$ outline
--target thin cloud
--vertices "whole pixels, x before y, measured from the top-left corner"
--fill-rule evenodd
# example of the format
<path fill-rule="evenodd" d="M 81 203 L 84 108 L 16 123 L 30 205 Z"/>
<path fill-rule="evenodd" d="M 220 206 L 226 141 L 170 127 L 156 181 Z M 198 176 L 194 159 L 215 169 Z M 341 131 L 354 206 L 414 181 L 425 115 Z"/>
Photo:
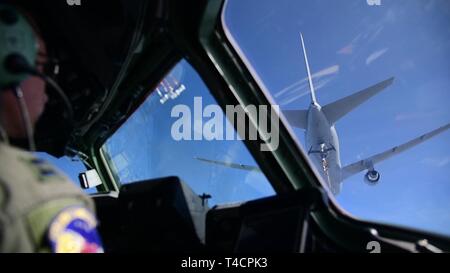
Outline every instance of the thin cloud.
<path fill-rule="evenodd" d="M 356 45 L 362 37 L 362 32 L 355 37 L 345 46 L 337 51 L 337 54 L 346 55 L 351 55 L 354 51 Z"/>
<path fill-rule="evenodd" d="M 373 34 L 370 37 L 368 41 L 369 43 L 373 41 L 377 38 L 384 28 L 384 26 L 382 25 L 380 25 L 376 27 Z"/>
<path fill-rule="evenodd" d="M 333 65 L 318 72 L 312 75 L 312 78 L 319 78 L 321 77 L 335 74 L 339 72 L 339 65 Z"/>
<path fill-rule="evenodd" d="M 334 65 L 329 67 L 328 67 L 317 72 L 311 75 L 312 79 L 315 79 L 320 78 L 326 76 L 337 74 L 339 71 L 339 65 Z M 276 93 L 275 93 L 274 97 L 279 97 L 290 90 L 297 89 L 303 84 L 307 82 L 308 78 L 306 77 L 284 88 Z"/>
<path fill-rule="evenodd" d="M 446 166 L 449 165 L 450 161 L 450 156 L 445 156 L 447 157 L 436 158 L 432 158 L 430 157 L 422 159 L 422 161 L 421 162 L 426 165 L 430 165 L 439 168 L 441 168 Z"/>
<path fill-rule="evenodd" d="M 354 45 L 350 44 L 344 47 L 337 51 L 339 52 L 336 53 L 343 55 L 349 55 L 353 53 L 353 46 Z"/>
<path fill-rule="evenodd" d="M 310 93 L 309 87 L 308 83 L 303 85 L 291 91 L 290 93 L 299 93 L 293 97 L 288 98 L 280 102 L 280 105 L 286 105 L 293 102 Z M 329 79 L 324 79 L 316 83 L 315 83 L 314 87 L 315 91 L 317 91 L 324 87 L 327 84 L 333 79 L 331 78 L 327 78 Z"/>
<path fill-rule="evenodd" d="M 385 54 L 388 50 L 388 48 L 386 48 L 381 50 L 380 50 L 373 53 L 366 59 L 366 65 L 370 65 L 371 63 L 379 58 Z"/>
<path fill-rule="evenodd" d="M 415 64 L 413 60 L 407 60 L 405 61 L 400 65 L 401 69 L 406 70 L 412 69 L 415 68 L 416 65 Z"/>
<path fill-rule="evenodd" d="M 422 119 L 427 118 L 434 118 L 442 114 L 442 111 L 438 110 L 430 112 L 412 112 L 414 113 L 408 112 L 398 113 L 395 117 L 395 121 L 397 122 L 401 122 L 405 121 Z"/>
<path fill-rule="evenodd" d="M 360 47 L 365 47 L 369 43 L 374 42 L 382 32 L 386 25 L 395 22 L 397 17 L 393 9 L 389 9 L 379 21 L 375 22 L 367 21 L 368 26 L 366 28 L 364 32 L 360 33 L 355 37 L 346 45 L 335 52 L 341 55 L 353 55 L 357 54 Z"/>
<path fill-rule="evenodd" d="M 383 17 L 383 20 L 384 22 L 389 23 L 395 23 L 397 19 L 397 15 L 392 8 L 390 9 L 386 12 L 384 19 Z"/>
<path fill-rule="evenodd" d="M 356 157 L 357 160 L 362 160 L 364 156 L 364 153 L 360 152 L 362 153 L 357 154 Z"/>

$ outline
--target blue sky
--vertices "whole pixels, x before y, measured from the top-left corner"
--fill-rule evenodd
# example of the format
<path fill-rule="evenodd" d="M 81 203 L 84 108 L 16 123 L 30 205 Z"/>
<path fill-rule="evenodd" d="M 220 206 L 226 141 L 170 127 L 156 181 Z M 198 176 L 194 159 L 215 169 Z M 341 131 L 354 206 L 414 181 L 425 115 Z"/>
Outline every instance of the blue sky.
<path fill-rule="evenodd" d="M 266 1 L 257 0 L 237 1 L 228 1 L 225 22 L 230 32 L 276 102 L 284 109 L 306 109 L 309 103 L 308 89 L 305 81 L 306 73 L 302 56 L 299 32 L 304 34 L 312 74 L 320 72 L 322 76 L 314 78 L 319 104 L 325 105 L 392 76 L 396 78 L 393 85 L 339 121 L 336 126 L 340 140 L 341 158 L 343 165 L 365 158 L 411 139 L 450 122 L 450 113 L 448 105 L 450 98 L 450 3 L 445 0 L 428 1 L 382 0 L 382 6 L 369 6 L 363 0 L 331 1 Z M 376 186 L 368 186 L 363 181 L 363 173 L 350 178 L 344 183 L 342 193 L 336 198 L 343 208 L 360 218 L 415 227 L 450 235 L 450 158 L 449 131 L 400 155 L 374 166 L 381 172 L 381 182 Z M 303 130 L 294 129 L 298 137 L 303 142 Z"/>
<path fill-rule="evenodd" d="M 305 79 L 306 73 L 301 52 L 299 32 L 303 33 L 320 104 L 325 105 L 392 76 L 396 78 L 393 85 L 340 120 L 336 126 L 339 135 L 342 165 L 346 165 L 385 150 L 448 123 L 450 118 L 448 103 L 450 99 L 450 3 L 446 0 L 425 1 L 383 0 L 381 6 L 369 6 L 362 0 L 330 1 L 308 1 L 230 0 L 224 17 L 226 26 L 276 102 L 283 109 L 306 109 L 309 103 L 308 91 Z M 186 90 L 178 97 L 161 105 L 158 94 L 154 93 L 115 135 L 108 143 L 107 148 L 112 157 L 123 183 L 170 175 L 178 175 L 198 193 L 210 193 L 213 197 L 209 204 L 224 203 L 253 199 L 274 194 L 263 174 L 216 166 L 195 160 L 195 156 L 252 165 L 256 164 L 241 141 L 173 141 L 169 131 L 176 118 L 169 117 L 172 107 L 178 104 L 193 105 L 193 96 L 202 96 L 204 106 L 215 103 L 200 78 L 186 61 L 182 61 L 169 75 L 186 85 Z M 363 182 L 363 173 L 357 174 L 344 182 L 343 189 L 337 200 L 344 209 L 356 216 L 364 219 L 412 227 L 450 235 L 450 158 L 449 131 L 374 167 L 382 174 L 378 186 L 369 186 Z M 73 163 L 61 158 L 59 165 L 75 179 L 81 166 L 71 167 Z M 294 129 L 300 141 L 304 142 L 302 130 Z"/>

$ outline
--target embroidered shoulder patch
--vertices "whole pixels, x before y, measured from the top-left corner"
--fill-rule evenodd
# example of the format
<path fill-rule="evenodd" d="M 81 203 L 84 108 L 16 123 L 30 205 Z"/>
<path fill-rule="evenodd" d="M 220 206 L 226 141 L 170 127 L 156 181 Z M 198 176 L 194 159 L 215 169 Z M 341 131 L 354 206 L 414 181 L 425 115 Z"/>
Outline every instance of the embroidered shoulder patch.
<path fill-rule="evenodd" d="M 96 219 L 92 213 L 85 208 L 80 206 L 72 206 L 74 207 L 69 207 L 63 210 L 54 218 L 49 227 L 48 233 L 48 237 L 53 253 L 102 253 L 103 250 L 99 234 L 96 229 L 97 223 Z"/>

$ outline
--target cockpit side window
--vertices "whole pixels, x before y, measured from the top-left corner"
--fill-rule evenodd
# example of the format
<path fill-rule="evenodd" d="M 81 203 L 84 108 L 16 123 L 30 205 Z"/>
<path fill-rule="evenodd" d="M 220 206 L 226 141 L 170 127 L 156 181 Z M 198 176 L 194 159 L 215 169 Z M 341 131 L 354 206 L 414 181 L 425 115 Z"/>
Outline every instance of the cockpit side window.
<path fill-rule="evenodd" d="M 224 0 L 221 22 L 225 36 L 259 85 L 265 96 L 280 107 L 282 114 L 316 170 L 322 185 L 342 209 L 360 219 L 409 227 L 450 235 L 450 185 L 449 181 L 450 171 L 450 111 L 448 105 L 450 98 L 450 34 L 449 30 L 450 7 L 447 0 L 414 1 L 403 0 L 391 1 L 366 1 L 362 0 L 332 1 L 327 0 L 301 1 L 280 0 L 275 3 L 269 0 Z"/>
<path fill-rule="evenodd" d="M 275 194 L 271 185 L 259 168 L 247 149 L 197 73 L 186 60 L 182 60 L 171 70 L 135 112 L 128 119 L 106 142 L 101 149 L 106 158 L 107 164 L 120 185 L 139 181 L 167 176 L 178 176 L 185 182 L 199 195 L 210 195 L 209 205 L 245 201 Z M 235 137 L 229 139 L 230 133 Z"/>
<path fill-rule="evenodd" d="M 87 169 L 86 167 L 78 157 L 70 158 L 66 156 L 60 158 L 56 158 L 46 153 L 42 152 L 36 152 L 35 155 L 39 158 L 43 159 L 55 166 L 66 175 L 70 178 L 71 182 L 72 182 L 78 187 L 80 187 L 79 178 L 78 179 L 79 174 L 86 171 Z M 84 191 L 89 194 L 96 193 L 98 189 L 94 188 L 86 189 Z"/>

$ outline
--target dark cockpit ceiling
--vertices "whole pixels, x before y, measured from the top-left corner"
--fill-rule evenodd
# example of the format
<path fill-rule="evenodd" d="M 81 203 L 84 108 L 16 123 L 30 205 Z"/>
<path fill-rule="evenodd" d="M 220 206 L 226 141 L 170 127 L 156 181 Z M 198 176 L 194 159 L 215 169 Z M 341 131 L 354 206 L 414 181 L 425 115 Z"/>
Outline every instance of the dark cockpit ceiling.
<path fill-rule="evenodd" d="M 111 91 L 118 88 L 120 81 L 124 79 L 137 59 L 132 57 L 138 55 L 144 45 L 148 46 L 149 41 L 158 39 L 147 34 L 157 33 L 163 21 L 163 1 L 126 0 L 112 0 L 82 1 L 81 5 L 70 5 L 65 1 L 20 1 L 10 1 L 16 4 L 28 14 L 32 16 L 46 42 L 50 61 L 45 71 L 55 78 L 69 98 L 74 110 L 74 123 L 70 124 L 65 117 L 65 109 L 59 98 L 49 89 L 47 93 L 50 99 L 43 115 L 38 123 L 35 134 L 38 150 L 45 151 L 58 157 L 67 153 L 66 146 L 72 142 L 78 142 L 78 137 L 84 135 L 92 126 L 96 115 L 107 112 L 106 102 L 113 103 L 116 96 L 121 96 L 122 90 Z M 20 144 L 22 140 L 13 140 Z"/>

